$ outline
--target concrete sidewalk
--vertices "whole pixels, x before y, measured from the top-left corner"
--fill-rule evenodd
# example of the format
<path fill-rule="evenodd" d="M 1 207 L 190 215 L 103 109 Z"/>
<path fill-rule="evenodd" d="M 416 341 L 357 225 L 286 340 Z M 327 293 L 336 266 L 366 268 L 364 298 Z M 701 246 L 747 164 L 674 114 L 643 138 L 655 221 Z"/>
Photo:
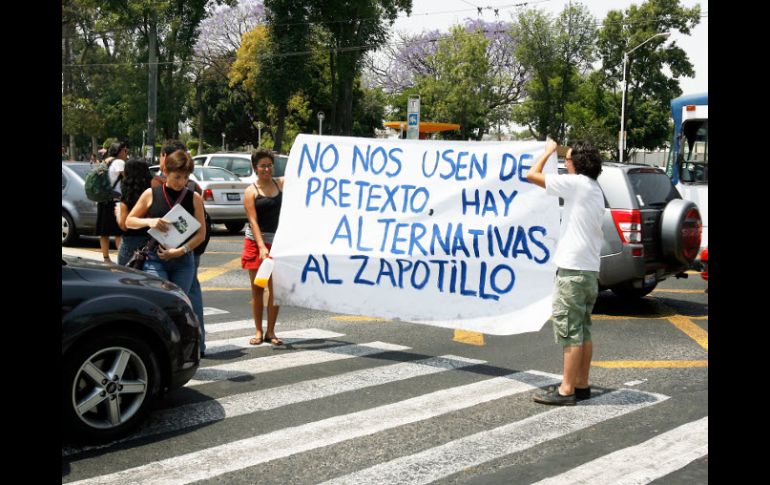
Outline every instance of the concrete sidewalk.
<path fill-rule="evenodd" d="M 85 259 L 90 259 L 101 262 L 103 261 L 101 250 L 97 248 L 90 249 L 82 248 L 62 247 L 62 255 L 81 257 Z M 110 257 L 113 263 L 117 263 L 118 254 L 117 250 L 109 250 Z"/>

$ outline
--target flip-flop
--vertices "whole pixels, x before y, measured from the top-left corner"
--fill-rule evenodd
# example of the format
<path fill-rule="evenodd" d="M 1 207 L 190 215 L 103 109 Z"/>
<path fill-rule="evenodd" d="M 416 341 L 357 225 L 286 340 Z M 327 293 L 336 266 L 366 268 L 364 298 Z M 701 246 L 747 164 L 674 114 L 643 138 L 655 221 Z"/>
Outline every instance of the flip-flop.
<path fill-rule="evenodd" d="M 266 341 L 267 339 L 272 345 L 276 346 L 283 345 L 284 343 L 281 339 L 276 336 L 272 336 L 274 337 L 266 337 Z"/>
<path fill-rule="evenodd" d="M 249 344 L 252 345 L 260 345 L 262 344 L 264 339 L 262 338 L 253 337 L 249 340 Z"/>

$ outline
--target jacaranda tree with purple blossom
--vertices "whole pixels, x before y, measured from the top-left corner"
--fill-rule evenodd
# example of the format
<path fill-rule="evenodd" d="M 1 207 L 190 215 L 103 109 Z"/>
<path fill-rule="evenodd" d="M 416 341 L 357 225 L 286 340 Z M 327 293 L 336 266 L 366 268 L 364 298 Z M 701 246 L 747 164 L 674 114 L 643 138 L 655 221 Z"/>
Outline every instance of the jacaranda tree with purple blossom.
<path fill-rule="evenodd" d="M 372 56 L 369 62 L 375 83 L 391 95 L 391 116 L 396 119 L 405 119 L 406 101 L 410 94 L 421 94 L 421 119 L 426 120 L 460 123 L 460 133 L 444 133 L 445 137 L 480 139 L 494 127 L 509 123 L 511 107 L 520 102 L 524 94 L 524 86 L 528 78 L 525 70 L 515 56 L 516 43 L 510 33 L 511 23 L 499 21 L 490 22 L 478 19 L 467 21 L 464 26 L 455 26 L 447 35 L 436 31 L 424 32 L 415 36 L 401 36 L 397 43 L 388 47 L 378 56 Z"/>

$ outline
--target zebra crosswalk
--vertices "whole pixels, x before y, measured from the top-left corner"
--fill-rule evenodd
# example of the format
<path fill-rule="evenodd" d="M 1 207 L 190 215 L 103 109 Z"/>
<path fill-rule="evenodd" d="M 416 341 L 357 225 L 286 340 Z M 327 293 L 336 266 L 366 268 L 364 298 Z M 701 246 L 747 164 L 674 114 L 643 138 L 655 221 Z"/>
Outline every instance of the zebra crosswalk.
<path fill-rule="evenodd" d="M 93 484 L 182 484 L 208 480 L 224 483 L 272 483 L 381 484 L 430 483 L 467 473 L 482 469 L 486 464 L 575 436 L 589 428 L 625 418 L 667 401 L 667 395 L 626 388 L 608 390 L 573 407 L 545 407 L 530 402 L 534 390 L 560 382 L 561 376 L 537 370 L 507 371 L 482 360 L 451 354 L 435 356 L 419 355 L 407 346 L 377 341 L 363 343 L 341 342 L 342 333 L 310 328 L 278 332 L 279 337 L 294 347 L 277 355 L 265 355 L 264 349 L 248 345 L 248 336 L 217 339 L 214 332 L 207 343 L 207 355 L 219 355 L 224 363 L 207 359 L 181 393 L 194 399 L 174 401 L 169 407 L 155 409 L 139 431 L 119 442 L 89 447 L 62 445 L 62 460 L 68 464 L 62 483 Z M 673 472 L 708 454 L 708 416 L 649 439 L 576 465 L 567 472 L 556 474 L 537 483 L 646 483 Z M 300 467 L 290 472 L 267 475 L 256 471 L 268 463 L 319 463 L 316 471 Z M 313 369 L 312 378 L 260 387 L 260 376 L 303 376 L 302 369 Z M 280 428 L 261 426 L 265 414 L 282 417 Z M 409 445 L 397 444 L 391 439 L 401 431 Z M 222 328 L 237 328 L 236 322 L 224 322 Z M 227 352 L 246 349 L 234 356 Z"/>

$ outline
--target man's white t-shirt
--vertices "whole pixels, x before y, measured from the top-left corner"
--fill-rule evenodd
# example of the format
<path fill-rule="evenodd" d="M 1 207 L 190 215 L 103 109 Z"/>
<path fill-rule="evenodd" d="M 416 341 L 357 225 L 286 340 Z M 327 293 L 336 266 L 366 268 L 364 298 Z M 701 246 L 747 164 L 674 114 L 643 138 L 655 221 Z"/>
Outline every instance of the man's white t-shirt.
<path fill-rule="evenodd" d="M 119 158 L 116 158 L 111 161 L 109 165 L 109 169 L 108 173 L 111 185 L 114 185 L 114 190 L 121 194 L 121 183 L 115 184 L 115 183 L 120 173 L 124 171 L 125 161 Z"/>
<path fill-rule="evenodd" d="M 553 260 L 557 267 L 567 269 L 594 271 L 600 271 L 600 253 L 603 240 L 602 224 L 605 208 L 604 197 L 598 182 L 585 175 L 571 174 L 558 175 L 554 174 L 545 174 L 546 194 L 562 197 L 565 201 L 560 228 L 561 232 Z"/>

